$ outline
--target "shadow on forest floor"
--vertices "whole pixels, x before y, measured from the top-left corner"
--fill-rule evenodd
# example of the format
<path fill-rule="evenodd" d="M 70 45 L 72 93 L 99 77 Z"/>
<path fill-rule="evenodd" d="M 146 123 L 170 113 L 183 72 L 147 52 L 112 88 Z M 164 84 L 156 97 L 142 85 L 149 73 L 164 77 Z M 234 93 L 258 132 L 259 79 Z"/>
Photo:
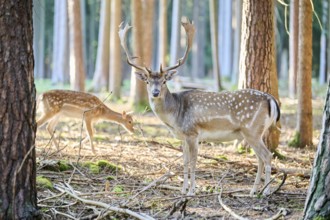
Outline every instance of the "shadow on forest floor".
<path fill-rule="evenodd" d="M 120 126 L 110 123 L 101 123 L 95 126 L 96 130 L 94 144 L 98 152 L 95 156 L 90 152 L 89 143 L 79 148 L 81 129 L 81 122 L 65 119 L 58 124 L 56 134 L 61 136 L 61 154 L 49 143 L 50 136 L 44 127 L 39 129 L 37 135 L 37 158 L 38 166 L 37 175 L 49 179 L 53 186 L 44 186 L 38 185 L 38 204 L 42 211 L 44 219 L 66 219 L 70 218 L 93 219 L 107 214 L 115 219 L 133 219 L 128 215 L 101 206 L 105 204 L 115 207 L 125 208 L 138 213 L 144 213 L 156 219 L 175 219 L 183 216 L 187 219 L 234 219 L 219 204 L 220 187 L 222 190 L 222 202 L 231 208 L 233 212 L 250 219 L 264 219 L 273 216 L 283 207 L 287 210 L 285 219 L 300 219 L 302 215 L 309 179 L 310 170 L 316 148 L 310 149 L 288 148 L 287 143 L 293 134 L 296 121 L 295 111 L 296 101 L 288 99 L 281 99 L 282 105 L 282 130 L 279 151 L 287 158 L 283 160 L 275 159 L 272 162 L 274 180 L 270 186 L 273 191 L 282 184 L 282 170 L 287 171 L 287 177 L 284 183 L 277 192 L 268 197 L 248 197 L 249 191 L 253 184 L 256 173 L 257 163 L 255 156 L 247 152 L 239 153 L 232 142 L 222 144 L 216 143 L 202 143 L 200 147 L 196 175 L 198 191 L 196 196 L 188 198 L 188 202 L 178 205 L 182 198 L 180 190 L 182 185 L 182 155 L 180 147 L 181 143 L 172 137 L 165 127 L 152 113 L 138 114 L 134 116 L 138 128 L 135 135 L 129 136 Z M 323 100 L 313 101 L 314 113 L 314 145 L 318 143 L 323 105 Z M 111 103 L 110 107 L 118 112 L 124 110 L 121 106 Z"/>

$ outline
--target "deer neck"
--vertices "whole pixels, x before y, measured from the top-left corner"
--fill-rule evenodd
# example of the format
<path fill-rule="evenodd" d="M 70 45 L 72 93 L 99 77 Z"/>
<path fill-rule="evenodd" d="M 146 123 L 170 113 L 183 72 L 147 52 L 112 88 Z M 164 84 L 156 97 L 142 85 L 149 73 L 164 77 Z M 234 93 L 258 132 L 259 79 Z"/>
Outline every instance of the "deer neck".
<path fill-rule="evenodd" d="M 121 124 L 123 121 L 123 119 L 122 114 L 116 112 L 111 110 L 112 109 L 106 108 L 104 111 L 106 112 L 102 115 L 102 119 L 103 119 Z"/>
<path fill-rule="evenodd" d="M 178 111 L 180 104 L 169 90 L 167 86 L 166 87 L 162 89 L 163 95 L 159 98 L 155 98 L 150 95 L 149 98 L 150 106 L 153 111 L 157 116 L 161 120 L 169 127 L 173 127 L 173 122 L 174 124 L 175 117 L 173 117 Z"/>

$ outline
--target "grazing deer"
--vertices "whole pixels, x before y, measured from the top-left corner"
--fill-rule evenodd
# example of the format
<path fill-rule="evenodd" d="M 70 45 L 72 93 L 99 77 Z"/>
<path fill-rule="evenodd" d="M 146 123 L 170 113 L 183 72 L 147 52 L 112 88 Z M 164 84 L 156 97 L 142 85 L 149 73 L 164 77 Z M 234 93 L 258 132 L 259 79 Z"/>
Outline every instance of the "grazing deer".
<path fill-rule="evenodd" d="M 249 89 L 240 90 L 232 92 L 221 92 L 221 93 L 193 90 L 176 93 L 171 93 L 167 87 L 166 82 L 172 79 L 177 72 L 177 68 L 184 63 L 191 48 L 193 40 L 195 29 L 191 22 L 181 23 L 185 30 L 187 37 L 187 46 L 184 54 L 174 66 L 165 68 L 160 65 L 160 71 L 153 71 L 147 67 L 135 64 L 129 54 L 126 43 L 126 38 L 127 32 L 131 27 L 127 25 L 125 27 L 121 26 L 119 32 L 121 44 L 126 54 L 128 64 L 135 68 L 137 78 L 147 83 L 147 88 L 150 105 L 152 110 L 158 117 L 169 129 L 175 137 L 183 141 L 184 179 L 182 193 L 190 195 L 195 195 L 195 169 L 196 165 L 199 141 L 218 141 L 245 140 L 254 150 L 258 159 L 258 169 L 254 185 L 250 194 L 253 195 L 256 191 L 260 183 L 262 173 L 265 166 L 265 185 L 270 181 L 271 169 L 271 161 L 272 155 L 265 145 L 262 138 L 268 128 L 278 120 L 280 116 L 280 110 L 277 101 L 269 94 L 260 91 Z M 265 194 L 269 193 L 269 186 L 267 186 L 264 192 Z M 190 189 L 188 182 L 188 172 L 190 177 Z"/>
<path fill-rule="evenodd" d="M 40 95 L 38 99 L 38 109 L 42 114 L 37 122 L 37 126 L 39 127 L 48 122 L 47 128 L 48 132 L 52 135 L 60 117 L 65 116 L 75 118 L 83 119 L 93 154 L 95 151 L 92 140 L 93 136 L 93 123 L 100 120 L 112 121 L 121 125 L 130 133 L 134 133 L 132 117 L 124 111 L 122 114 L 116 112 L 107 107 L 99 98 L 91 94 L 81 92 L 66 90 L 51 90 Z M 54 143 L 59 151 L 59 146 L 55 139 L 53 139 Z"/>

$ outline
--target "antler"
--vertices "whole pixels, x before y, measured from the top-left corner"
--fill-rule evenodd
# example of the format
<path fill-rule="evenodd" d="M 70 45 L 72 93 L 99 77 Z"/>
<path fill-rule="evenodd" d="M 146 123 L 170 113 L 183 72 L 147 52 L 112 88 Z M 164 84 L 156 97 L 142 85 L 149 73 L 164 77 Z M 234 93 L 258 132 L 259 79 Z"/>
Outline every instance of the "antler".
<path fill-rule="evenodd" d="M 186 49 L 183 57 L 179 59 L 178 60 L 177 64 L 173 65 L 175 66 L 165 68 L 163 70 L 161 65 L 160 70 L 162 72 L 164 72 L 175 69 L 184 64 L 188 56 L 188 54 L 192 46 L 194 36 L 195 32 L 195 28 L 194 25 L 189 20 L 189 18 L 187 22 L 181 22 L 181 23 L 184 28 L 186 33 L 187 43 Z"/>
<path fill-rule="evenodd" d="M 134 64 L 131 60 L 131 58 L 138 58 L 136 57 L 131 57 L 128 51 L 127 45 L 126 43 L 126 39 L 127 33 L 130 28 L 132 28 L 132 26 L 129 26 L 127 23 L 123 29 L 122 25 L 123 27 L 123 22 L 122 22 L 119 27 L 119 31 L 118 32 L 120 40 L 121 45 L 125 52 L 127 57 L 127 63 L 137 69 L 140 70 L 147 72 L 149 72 L 148 68 Z"/>

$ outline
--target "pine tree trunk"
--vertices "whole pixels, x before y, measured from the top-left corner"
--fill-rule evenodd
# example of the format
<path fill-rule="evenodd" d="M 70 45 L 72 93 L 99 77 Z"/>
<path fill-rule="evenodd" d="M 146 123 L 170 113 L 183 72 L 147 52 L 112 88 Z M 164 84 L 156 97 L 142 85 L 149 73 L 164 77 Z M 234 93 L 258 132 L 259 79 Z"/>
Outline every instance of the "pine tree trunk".
<path fill-rule="evenodd" d="M 0 172 L 1 176 L 0 181 L 0 219 L 34 219 L 38 216 L 37 203 L 36 176 L 35 141 L 36 128 L 35 117 L 35 105 L 36 94 L 33 71 L 34 67 L 32 41 L 33 41 L 32 14 L 32 0 L 16 1 L 12 0 L 4 1 L 0 4 L 0 40 L 1 44 L 0 49 L 0 107 Z"/>
<path fill-rule="evenodd" d="M 329 207 L 330 201 L 330 144 L 330 87 L 330 80 L 329 82 L 328 89 L 325 104 L 323 115 L 322 129 L 320 137 L 320 141 L 317 149 L 316 156 L 314 160 L 313 171 L 311 178 L 310 184 L 307 197 L 305 204 L 304 215 L 304 220 L 315 219 L 330 219 L 330 211 Z"/>
<path fill-rule="evenodd" d="M 288 79 L 289 96 L 290 98 L 294 98 L 296 96 L 297 90 L 297 73 L 298 51 L 298 29 L 299 23 L 298 25 L 299 4 L 299 0 L 291 0 L 290 3 L 290 26 L 289 47 L 289 54 L 290 52 L 289 59 L 290 64 L 289 71 L 289 81 Z"/>
<path fill-rule="evenodd" d="M 220 91 L 221 89 L 221 84 L 220 69 L 219 62 L 218 43 L 218 36 L 217 19 L 217 15 L 218 15 L 217 11 L 217 7 L 216 0 L 211 0 L 209 1 L 210 19 L 210 28 L 212 55 L 212 63 L 213 71 L 212 69 L 214 80 L 215 91 Z"/>
<path fill-rule="evenodd" d="M 309 0 L 300 0 L 299 3 L 299 28 L 298 51 L 298 77 L 297 81 L 298 91 L 298 106 L 297 129 L 298 143 L 298 147 L 302 148 L 306 146 L 312 146 L 312 92 L 311 86 L 312 64 L 312 7 Z"/>
<path fill-rule="evenodd" d="M 69 24 L 70 46 L 70 83 L 73 90 L 81 91 L 85 91 L 85 73 L 82 46 L 83 48 L 82 39 L 82 31 L 81 20 L 80 5 L 80 1 L 72 0 L 68 0 L 68 6 Z"/>
<path fill-rule="evenodd" d="M 109 76 L 109 66 L 110 58 L 109 60 L 110 48 L 110 16 L 111 0 L 102 0 L 101 3 L 101 10 L 99 27 L 98 44 L 97 54 L 96 61 L 95 70 L 93 80 L 93 90 L 97 92 L 104 88 L 104 87 L 108 88 Z"/>
<path fill-rule="evenodd" d="M 44 64 L 45 56 L 45 2 L 41 1 L 37 1 L 39 2 L 34 2 L 33 7 L 33 18 L 34 36 L 33 43 L 35 66 L 34 73 L 36 78 L 42 79 L 45 78 Z"/>
<path fill-rule="evenodd" d="M 325 0 L 323 1 L 322 2 L 322 23 L 323 27 L 321 35 L 320 44 L 320 60 L 319 77 L 319 81 L 320 85 L 324 85 L 326 83 L 327 79 L 326 74 L 327 76 L 327 68 L 326 70 L 327 62 L 327 53 L 326 55 L 328 41 L 327 37 L 328 25 L 328 2 L 329 1 Z"/>
<path fill-rule="evenodd" d="M 158 24 L 159 32 L 159 63 L 163 65 L 163 66 L 167 66 L 166 58 L 167 52 L 167 43 L 168 45 L 167 38 L 167 0 L 160 0 L 159 3 L 159 26 Z"/>
<path fill-rule="evenodd" d="M 144 61 L 143 54 L 143 46 L 147 46 L 143 41 L 143 36 L 146 35 L 143 28 L 143 21 L 145 21 L 141 19 L 143 12 L 143 5 L 141 0 L 133 0 L 132 3 L 132 25 L 134 28 L 132 29 L 133 35 L 133 56 L 140 57 L 135 60 L 138 65 L 142 66 Z M 136 108 L 147 105 L 148 101 L 147 96 L 147 91 L 145 83 L 139 80 L 137 80 L 134 71 L 136 70 L 132 67 L 131 82 L 131 91 L 130 98 L 133 106 Z M 148 44 L 152 44 L 152 42 L 148 42 Z M 150 28 L 152 27 L 147 27 Z"/>
<path fill-rule="evenodd" d="M 243 1 L 242 29 L 240 63 L 240 88 L 252 88 L 272 94 L 278 100 L 278 85 L 276 69 L 275 54 L 275 37 L 274 8 L 274 4 L 273 0 L 258 1 L 258 0 Z M 279 130 L 272 128 L 266 142 L 266 144 L 271 151 L 273 151 L 277 148 L 279 140 Z"/>
<path fill-rule="evenodd" d="M 113 92 L 113 96 L 116 98 L 120 98 L 121 94 L 122 67 L 121 50 L 121 49 L 119 37 L 118 32 L 118 28 L 121 22 L 122 22 L 121 15 L 121 9 L 122 3 L 121 5 L 121 0 L 112 0 L 111 11 L 111 23 L 110 42 L 110 74 L 109 79 L 110 77 L 109 86 L 109 90 Z"/>

